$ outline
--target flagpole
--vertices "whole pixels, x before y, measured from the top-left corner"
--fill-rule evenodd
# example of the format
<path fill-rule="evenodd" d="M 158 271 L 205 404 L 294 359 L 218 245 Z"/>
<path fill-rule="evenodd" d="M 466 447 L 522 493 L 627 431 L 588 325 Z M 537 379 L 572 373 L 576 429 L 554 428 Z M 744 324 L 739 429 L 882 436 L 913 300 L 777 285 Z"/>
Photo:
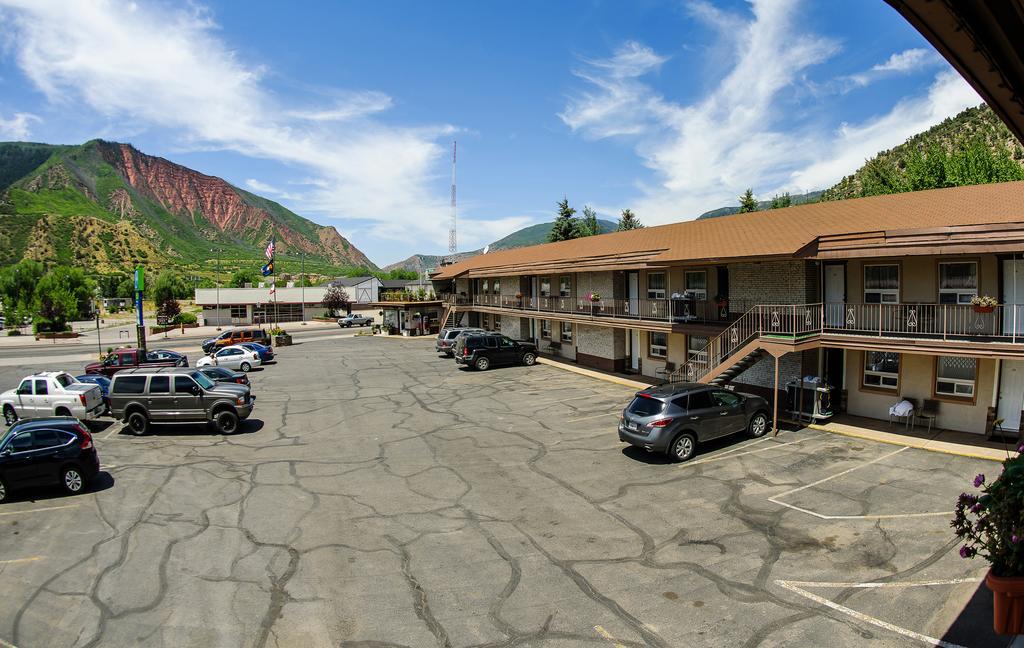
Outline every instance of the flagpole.
<path fill-rule="evenodd" d="M 271 259 L 273 275 L 274 295 L 274 327 L 275 329 L 279 327 L 277 301 L 276 272 L 277 268 L 276 261 L 276 238 L 272 230 L 272 241 L 274 245 L 273 254 L 273 258 Z"/>

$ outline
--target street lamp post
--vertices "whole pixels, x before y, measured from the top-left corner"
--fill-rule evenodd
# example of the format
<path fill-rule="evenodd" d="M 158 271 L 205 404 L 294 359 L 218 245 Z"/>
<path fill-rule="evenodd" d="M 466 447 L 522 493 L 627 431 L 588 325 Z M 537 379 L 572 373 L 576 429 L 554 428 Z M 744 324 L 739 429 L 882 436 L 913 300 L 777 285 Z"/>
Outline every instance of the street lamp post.
<path fill-rule="evenodd" d="M 100 313 L 102 302 L 102 292 L 98 284 L 94 292 L 95 302 L 95 311 L 96 329 L 98 353 L 98 357 L 102 360 L 103 356 L 100 335 Z"/>
<path fill-rule="evenodd" d="M 301 314 L 302 320 L 301 325 L 306 325 L 305 312 L 305 306 L 304 291 L 306 279 L 305 280 L 304 263 L 305 259 L 308 255 L 304 252 L 300 252 L 301 266 L 300 278 L 301 296 Z"/>
<path fill-rule="evenodd" d="M 219 291 L 220 289 L 220 273 L 219 275 L 220 267 L 219 263 L 220 257 L 220 253 L 224 250 L 220 248 L 213 248 L 211 251 L 216 253 L 216 290 L 217 312 L 217 331 L 221 331 L 221 324 L 222 316 L 221 312 Z"/>

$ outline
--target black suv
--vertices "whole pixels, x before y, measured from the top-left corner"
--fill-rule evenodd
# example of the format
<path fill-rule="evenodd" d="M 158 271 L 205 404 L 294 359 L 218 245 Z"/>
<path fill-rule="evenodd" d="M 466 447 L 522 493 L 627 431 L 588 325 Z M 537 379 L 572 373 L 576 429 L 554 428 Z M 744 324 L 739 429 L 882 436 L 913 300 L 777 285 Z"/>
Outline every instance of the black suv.
<path fill-rule="evenodd" d="M 531 366 L 536 362 L 537 354 L 536 346 L 530 342 L 512 340 L 508 337 L 497 333 L 483 333 L 477 334 L 462 335 L 457 338 L 454 352 L 456 362 L 480 370 L 485 370 L 495 365 L 505 365 L 520 364 Z"/>
<path fill-rule="evenodd" d="M 99 460 L 89 431 L 74 417 L 49 417 L 21 420 L 12 425 L 0 440 L 0 503 L 9 498 L 11 491 L 25 487 L 60 484 L 68 494 L 79 494 L 99 472 Z"/>
<path fill-rule="evenodd" d="M 663 452 L 676 461 L 686 461 L 692 457 L 698 443 L 744 431 L 753 437 L 761 437 L 770 429 L 767 400 L 758 396 L 733 392 L 717 387 L 695 383 L 671 384 L 644 389 L 638 393 L 621 414 L 618 430 L 619 440 L 653 452 Z"/>

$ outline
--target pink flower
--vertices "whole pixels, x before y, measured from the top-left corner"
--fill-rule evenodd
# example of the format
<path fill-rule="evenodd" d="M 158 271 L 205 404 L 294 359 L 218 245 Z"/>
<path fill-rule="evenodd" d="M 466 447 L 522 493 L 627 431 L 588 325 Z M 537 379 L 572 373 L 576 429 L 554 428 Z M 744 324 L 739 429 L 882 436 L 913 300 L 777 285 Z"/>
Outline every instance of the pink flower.
<path fill-rule="evenodd" d="M 960 548 L 959 553 L 962 558 L 970 558 L 974 556 L 975 550 L 965 545 Z"/>
<path fill-rule="evenodd" d="M 981 509 L 982 508 L 980 503 L 976 503 L 971 507 L 970 511 L 973 513 L 977 514 Z"/>
<path fill-rule="evenodd" d="M 975 487 L 979 487 L 983 484 L 985 483 L 985 475 L 983 474 L 978 474 L 975 478 L 973 483 Z"/>

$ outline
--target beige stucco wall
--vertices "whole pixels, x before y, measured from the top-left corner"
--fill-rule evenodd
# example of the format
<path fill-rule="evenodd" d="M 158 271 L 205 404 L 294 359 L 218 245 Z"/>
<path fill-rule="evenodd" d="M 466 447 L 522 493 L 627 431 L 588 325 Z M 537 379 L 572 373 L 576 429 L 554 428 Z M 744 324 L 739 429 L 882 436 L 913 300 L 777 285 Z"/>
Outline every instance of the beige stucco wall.
<path fill-rule="evenodd" d="M 898 393 L 882 393 L 861 388 L 864 353 L 857 351 L 846 351 L 846 368 L 847 410 L 850 414 L 888 420 L 888 409 L 902 397 L 916 398 L 919 406 L 927 399 L 933 398 L 935 375 L 935 357 L 930 355 L 905 354 L 901 355 L 901 369 Z M 974 403 L 940 399 L 939 414 L 936 424 L 939 428 L 982 434 L 986 431 L 988 408 L 991 404 L 995 387 L 995 360 L 979 358 Z"/>
<path fill-rule="evenodd" d="M 938 262 L 943 261 L 977 261 L 979 265 L 979 290 L 980 294 L 998 297 L 999 267 L 996 255 L 940 256 L 914 256 L 859 260 L 852 260 L 847 263 L 847 301 L 851 303 L 863 303 L 863 265 L 895 263 L 900 265 L 900 301 L 904 303 L 938 303 Z"/>

